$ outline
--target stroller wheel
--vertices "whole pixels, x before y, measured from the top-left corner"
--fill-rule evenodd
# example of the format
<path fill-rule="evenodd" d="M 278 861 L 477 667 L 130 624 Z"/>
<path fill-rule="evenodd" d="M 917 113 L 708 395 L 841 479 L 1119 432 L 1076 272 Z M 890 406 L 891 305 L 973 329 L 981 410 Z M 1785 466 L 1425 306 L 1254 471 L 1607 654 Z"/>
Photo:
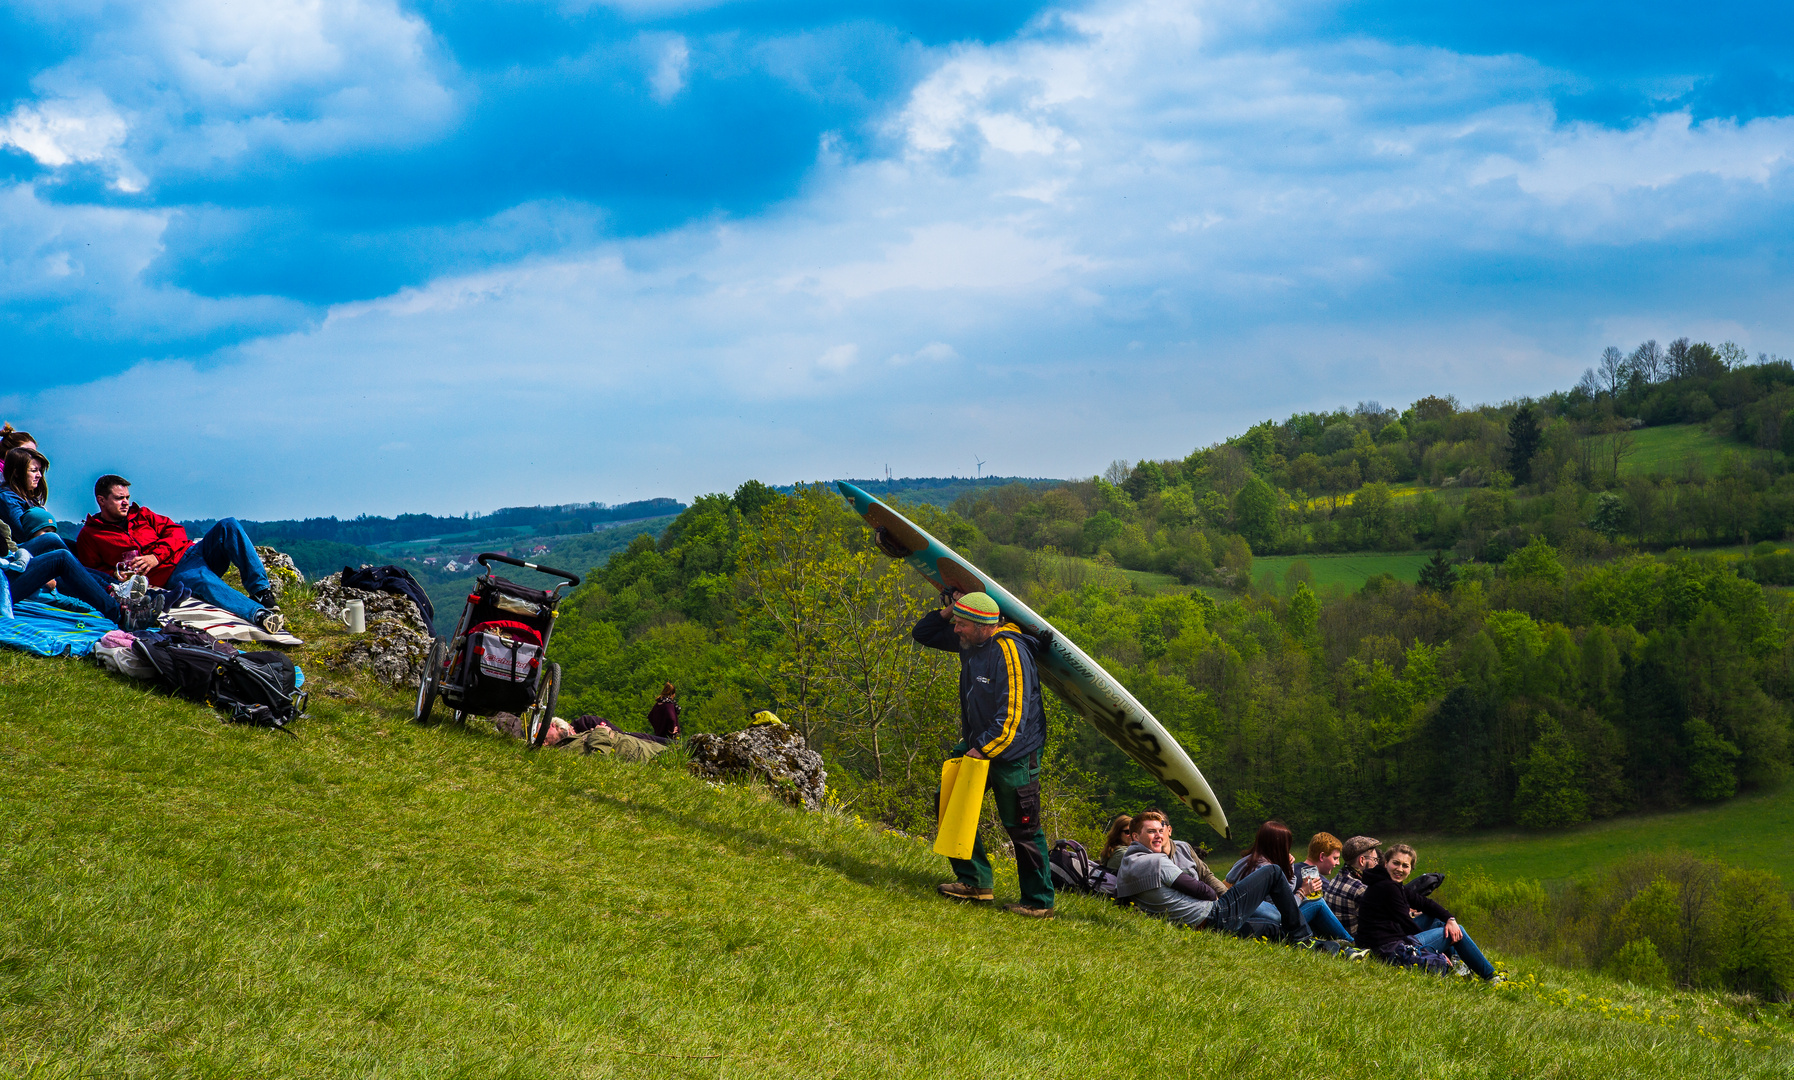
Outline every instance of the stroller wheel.
<path fill-rule="evenodd" d="M 432 637 L 432 644 L 428 654 L 420 682 L 414 722 L 422 724 L 429 721 L 437 696 L 445 650 L 445 646 L 441 639 Z"/>
<path fill-rule="evenodd" d="M 559 664 L 552 664 L 543 683 L 533 714 L 536 724 L 531 743 L 532 748 L 538 748 L 543 745 L 558 704 L 558 695 L 561 678 L 561 670 Z"/>

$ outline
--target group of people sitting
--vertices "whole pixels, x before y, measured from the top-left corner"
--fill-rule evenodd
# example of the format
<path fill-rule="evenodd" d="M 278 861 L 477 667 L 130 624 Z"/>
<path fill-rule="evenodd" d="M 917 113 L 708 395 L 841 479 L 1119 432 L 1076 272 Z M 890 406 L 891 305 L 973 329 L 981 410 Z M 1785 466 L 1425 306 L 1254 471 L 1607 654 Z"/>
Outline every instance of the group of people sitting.
<path fill-rule="evenodd" d="M 1219 879 L 1189 844 L 1171 839 L 1172 826 L 1162 811 L 1148 810 L 1136 815 L 1118 817 L 1111 823 L 1101 860 L 1117 877 L 1116 900 L 1181 925 L 1242 936 L 1271 938 L 1306 947 L 1322 945 L 1350 960 L 1372 955 L 1397 966 L 1418 966 L 1441 974 L 1474 975 L 1493 985 L 1504 981 L 1453 915 L 1412 878 L 1417 859 L 1414 847 L 1399 843 L 1384 848 L 1378 839 L 1356 835 L 1343 842 L 1323 831 L 1310 838 L 1305 862 L 1293 859 L 1291 830 L 1280 821 L 1267 821 L 1256 833 L 1251 849 Z"/>
<path fill-rule="evenodd" d="M 143 576 L 143 589 L 164 591 L 163 606 L 171 607 L 190 596 L 270 632 L 281 633 L 285 623 L 267 572 L 249 537 L 234 518 L 217 521 L 198 542 L 191 541 L 180 524 L 133 502 L 130 481 L 117 474 L 102 475 L 93 487 L 98 510 L 85 518 L 72 549 L 60 534 L 48 508 L 50 462 L 33 436 L 6 423 L 0 432 L 0 566 L 15 601 L 49 589 L 91 605 L 110 621 L 124 627 L 128 614 L 120 600 L 120 586 Z M 234 566 L 238 571 L 245 590 L 233 588 L 221 578 Z"/>

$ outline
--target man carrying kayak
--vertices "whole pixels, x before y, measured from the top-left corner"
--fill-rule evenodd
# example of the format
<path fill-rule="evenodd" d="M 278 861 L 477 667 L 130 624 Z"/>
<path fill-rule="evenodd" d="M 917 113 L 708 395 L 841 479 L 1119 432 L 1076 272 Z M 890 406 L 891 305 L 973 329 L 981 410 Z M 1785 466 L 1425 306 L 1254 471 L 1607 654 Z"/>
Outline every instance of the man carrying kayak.
<path fill-rule="evenodd" d="M 1041 826 L 1039 768 L 1047 730 L 1035 656 L 1036 642 L 1016 625 L 1003 621 L 997 603 L 983 591 L 956 596 L 952 590 L 943 595 L 945 606 L 922 617 L 911 633 L 924 646 L 958 654 L 961 737 L 951 755 L 989 759 L 988 786 L 995 796 L 999 817 L 1014 846 L 1022 900 L 1004 906 L 1007 911 L 1033 918 L 1052 918 L 1054 893 L 1049 870 L 1047 841 Z M 937 886 L 942 895 L 963 901 L 993 902 L 993 869 L 979 838 L 969 860 L 949 860 L 957 880 Z"/>

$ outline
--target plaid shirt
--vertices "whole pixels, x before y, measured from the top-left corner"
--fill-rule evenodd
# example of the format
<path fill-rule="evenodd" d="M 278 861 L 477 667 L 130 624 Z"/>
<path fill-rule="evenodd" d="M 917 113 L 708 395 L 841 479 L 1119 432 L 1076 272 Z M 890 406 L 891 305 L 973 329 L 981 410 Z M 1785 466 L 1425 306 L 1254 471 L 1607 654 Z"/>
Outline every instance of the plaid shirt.
<path fill-rule="evenodd" d="M 1333 878 L 1323 880 L 1322 892 L 1327 904 L 1349 933 L 1357 936 L 1360 901 L 1367 887 L 1363 881 L 1350 871 L 1342 868 Z"/>

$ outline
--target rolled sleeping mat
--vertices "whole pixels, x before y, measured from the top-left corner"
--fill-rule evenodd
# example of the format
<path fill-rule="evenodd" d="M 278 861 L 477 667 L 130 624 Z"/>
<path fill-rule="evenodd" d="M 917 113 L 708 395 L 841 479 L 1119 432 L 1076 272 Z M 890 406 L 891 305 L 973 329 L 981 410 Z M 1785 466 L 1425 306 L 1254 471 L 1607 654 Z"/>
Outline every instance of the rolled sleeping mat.
<path fill-rule="evenodd" d="M 937 796 L 937 836 L 938 836 L 954 791 L 960 766 L 964 757 L 947 759 L 943 764 L 941 780 Z"/>
<path fill-rule="evenodd" d="M 951 794 L 941 815 L 933 851 L 952 859 L 969 859 L 973 853 L 989 768 L 988 759 L 966 757 L 950 761 L 943 769 L 943 782 L 947 779 L 948 767 L 955 767 Z"/>

